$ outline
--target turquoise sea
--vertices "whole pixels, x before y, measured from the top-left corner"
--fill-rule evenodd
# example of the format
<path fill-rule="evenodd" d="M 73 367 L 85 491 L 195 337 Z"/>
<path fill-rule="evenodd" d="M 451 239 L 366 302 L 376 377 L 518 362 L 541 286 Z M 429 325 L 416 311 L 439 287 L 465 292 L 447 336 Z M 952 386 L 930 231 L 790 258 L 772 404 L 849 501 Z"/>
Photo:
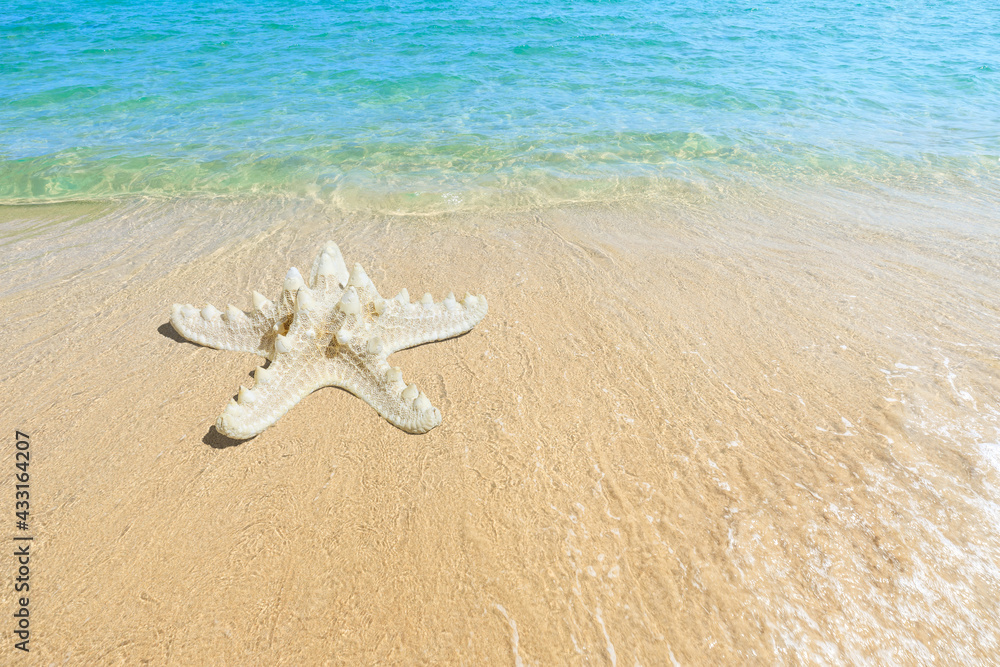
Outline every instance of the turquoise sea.
<path fill-rule="evenodd" d="M 284 195 L 314 197 L 350 208 L 423 210 L 610 199 L 723 182 L 769 179 L 995 189 L 1000 169 L 1000 7 L 991 1 L 904 0 L 885 2 L 784 1 L 616 2 L 448 2 L 401 0 L 379 3 L 347 2 L 6 2 L 0 16 L 0 203 L 106 199 L 134 195 Z"/>

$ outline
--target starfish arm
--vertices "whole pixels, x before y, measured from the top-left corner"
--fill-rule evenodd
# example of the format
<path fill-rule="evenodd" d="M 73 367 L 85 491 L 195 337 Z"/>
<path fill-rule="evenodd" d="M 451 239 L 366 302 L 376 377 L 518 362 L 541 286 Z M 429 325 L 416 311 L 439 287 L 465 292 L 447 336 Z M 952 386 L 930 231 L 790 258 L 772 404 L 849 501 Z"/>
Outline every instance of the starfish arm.
<path fill-rule="evenodd" d="M 288 309 L 282 305 L 276 306 L 263 299 L 261 309 L 245 312 L 228 305 L 224 313 L 209 305 L 200 310 L 192 306 L 177 304 L 173 306 L 170 322 L 174 329 L 187 340 L 216 349 L 254 353 L 270 358 L 276 333 L 275 324 L 285 319 L 282 312 Z"/>
<path fill-rule="evenodd" d="M 408 298 L 396 298 L 384 301 L 383 311 L 376 319 L 376 325 L 389 353 L 434 341 L 450 338 L 471 330 L 487 313 L 488 305 L 485 297 L 468 295 L 462 302 L 458 302 L 450 295 L 442 303 L 430 303 L 429 295 L 425 295 L 424 300 L 416 304 L 408 304 Z"/>
<path fill-rule="evenodd" d="M 256 436 L 274 423 L 305 396 L 328 383 L 322 374 L 310 370 L 308 366 L 298 363 L 294 354 L 278 354 L 276 359 L 268 368 L 258 367 L 254 373 L 255 383 L 252 389 L 240 388 L 237 400 L 231 400 L 216 423 L 216 428 L 226 436 L 242 440 Z"/>
<path fill-rule="evenodd" d="M 333 383 L 334 379 L 323 362 L 325 344 L 317 337 L 317 327 L 322 324 L 321 314 L 308 308 L 316 305 L 309 291 L 303 287 L 301 277 L 293 268 L 286 277 L 285 287 L 277 312 L 282 313 L 288 310 L 287 331 L 279 334 L 275 328 L 270 336 L 269 358 L 273 361 L 269 368 L 258 367 L 255 372 L 255 385 L 250 389 L 240 388 L 237 401 L 231 401 L 215 425 L 219 431 L 232 438 L 245 439 L 255 436 L 271 425 L 304 397 L 316 389 Z"/>
<path fill-rule="evenodd" d="M 331 364 L 336 364 L 336 380 L 330 384 L 343 388 L 367 403 L 391 424 L 411 434 L 423 434 L 441 424 L 441 412 L 432 405 L 424 393 L 419 391 L 414 384 L 407 385 L 402 379 L 401 369 L 390 367 L 386 359 L 387 355 L 384 351 L 378 354 L 354 355 L 336 360 L 331 360 Z"/>

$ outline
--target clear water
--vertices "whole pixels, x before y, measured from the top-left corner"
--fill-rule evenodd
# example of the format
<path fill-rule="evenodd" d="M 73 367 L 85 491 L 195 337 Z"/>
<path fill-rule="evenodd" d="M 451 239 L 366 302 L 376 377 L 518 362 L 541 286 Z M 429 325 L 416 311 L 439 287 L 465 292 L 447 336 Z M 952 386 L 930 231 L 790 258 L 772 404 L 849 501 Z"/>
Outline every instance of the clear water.
<path fill-rule="evenodd" d="M 307 3 L 83 2 L 6 2 L 0 21 L 0 202 L 101 199 L 126 195 L 265 194 L 312 196 L 354 207 L 437 208 L 607 198 L 687 185 L 764 178 L 993 186 L 1000 169 L 1000 7 L 990 0 L 865 3 L 702 0 L 685 2 L 422 2 L 402 0 L 378 4 L 351 1 Z"/>

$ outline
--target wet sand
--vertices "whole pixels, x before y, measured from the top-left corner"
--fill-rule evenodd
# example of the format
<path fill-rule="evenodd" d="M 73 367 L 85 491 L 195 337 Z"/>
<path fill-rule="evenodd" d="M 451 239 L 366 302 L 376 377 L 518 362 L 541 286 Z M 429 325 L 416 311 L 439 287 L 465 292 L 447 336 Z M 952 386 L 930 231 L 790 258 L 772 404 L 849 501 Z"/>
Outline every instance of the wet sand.
<path fill-rule="evenodd" d="M 215 200 L 0 208 L 2 238 L 3 429 L 32 435 L 32 662 L 39 664 L 693 664 L 990 663 L 1000 647 L 1000 236 L 994 201 L 871 191 L 789 190 L 778 195 L 726 190 L 670 202 L 431 217 L 340 214 L 313 203 Z M 386 297 L 407 286 L 411 294 L 484 293 L 491 303 L 488 317 L 466 336 L 405 351 L 392 358 L 443 413 L 443 425 L 421 437 L 397 431 L 358 398 L 330 387 L 312 394 L 256 439 L 236 443 L 216 433 L 212 424 L 260 359 L 182 342 L 167 324 L 172 302 L 248 307 L 251 289 L 272 297 L 289 265 L 307 268 L 326 239 L 338 242 L 349 265 L 359 261 Z M 12 566 L 3 568 L 3 609 L 13 609 Z M 0 498 L 13 500 L 13 478 L 0 477 Z"/>

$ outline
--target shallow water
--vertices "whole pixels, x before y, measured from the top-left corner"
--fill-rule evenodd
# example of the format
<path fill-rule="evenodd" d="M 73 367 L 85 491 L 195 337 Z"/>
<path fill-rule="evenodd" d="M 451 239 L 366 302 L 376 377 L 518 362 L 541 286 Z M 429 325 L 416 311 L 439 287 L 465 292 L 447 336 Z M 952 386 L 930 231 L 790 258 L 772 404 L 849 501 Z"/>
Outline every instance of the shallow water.
<path fill-rule="evenodd" d="M 562 202 L 604 201 L 672 191 L 681 186 L 762 178 L 933 184 L 944 182 L 994 188 L 1000 164 L 1000 78 L 1000 9 L 992 2 L 911 1 L 886 4 L 743 2 L 416 2 L 406 0 L 383 3 L 243 3 L 218 7 L 189 2 L 126 4 L 103 2 L 7 3 L 1 23 L 0 201 L 99 199 L 122 195 L 257 194 L 312 196 L 345 209 L 408 212 L 544 206 Z"/>
<path fill-rule="evenodd" d="M 5 208 L 4 228 L 22 231 L 4 246 L 3 336 L 11 349 L 2 384 L 19 388 L 6 405 L 3 426 L 31 431 L 40 447 L 38 631 L 40 657 L 78 662 L 193 662 L 211 655 L 223 661 L 571 664 L 989 664 L 1000 647 L 995 621 L 1000 610 L 1000 361 L 1000 244 L 993 201 L 885 191 L 808 188 L 767 193 L 731 190 L 694 202 L 560 208 L 494 215 L 344 216 L 337 207 L 302 201 L 221 199 Z M 258 360 L 176 341 L 165 324 L 173 301 L 245 305 L 251 288 L 271 295 L 289 265 L 306 266 L 326 238 L 337 238 L 349 262 L 360 261 L 385 294 L 479 290 L 490 298 L 489 317 L 465 337 L 400 353 L 397 362 L 443 412 L 444 423 L 424 437 L 408 436 L 388 426 L 364 402 L 330 388 L 312 394 L 258 438 L 238 444 L 214 436 L 210 426 Z"/>

